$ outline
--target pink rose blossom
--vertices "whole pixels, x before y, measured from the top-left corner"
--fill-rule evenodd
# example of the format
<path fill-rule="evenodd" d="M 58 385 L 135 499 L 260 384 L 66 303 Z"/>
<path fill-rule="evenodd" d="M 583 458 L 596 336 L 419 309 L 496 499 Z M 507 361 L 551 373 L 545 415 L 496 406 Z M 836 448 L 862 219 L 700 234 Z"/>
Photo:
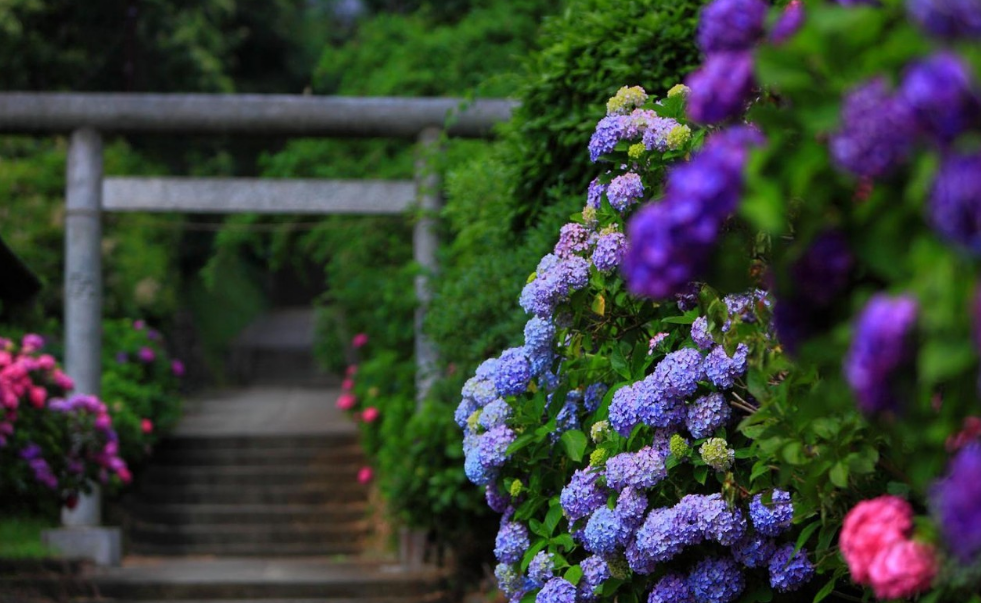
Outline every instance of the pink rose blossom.
<path fill-rule="evenodd" d="M 182 377 L 185 373 L 185 365 L 180 359 L 176 359 L 171 362 L 171 368 L 174 375 L 178 377 Z"/>
<path fill-rule="evenodd" d="M 362 484 L 367 484 L 372 480 L 373 476 L 373 470 L 369 467 L 363 467 L 358 471 L 357 478 L 358 482 Z"/>
<path fill-rule="evenodd" d="M 362 420 L 367 423 L 370 423 L 377 419 L 379 415 L 378 409 L 374 407 L 368 407 L 363 411 L 362 416 Z"/>
<path fill-rule="evenodd" d="M 144 434 L 149 434 L 153 432 L 154 427 L 152 422 L 149 418 L 145 418 L 141 420 L 141 429 Z"/>
<path fill-rule="evenodd" d="M 353 379 L 348 378 L 343 380 L 341 386 L 343 391 L 347 392 L 352 390 L 354 385 Z"/>
<path fill-rule="evenodd" d="M 336 403 L 337 408 L 344 410 L 349 410 L 353 408 L 356 403 L 356 399 L 354 395 L 347 393 L 341 395 L 338 399 Z"/>
<path fill-rule="evenodd" d="M 860 502 L 845 516 L 839 543 L 841 552 L 848 566 L 854 581 L 859 584 L 869 584 L 869 568 L 876 556 L 885 548 L 908 537 L 912 529 L 912 509 L 908 502 L 895 496 L 885 495 L 876 498 Z"/>
<path fill-rule="evenodd" d="M 363 333 L 359 333 L 353 337 L 352 342 L 353 347 L 358 348 L 362 347 L 368 343 L 368 338 L 367 334 Z"/>
<path fill-rule="evenodd" d="M 880 599 L 906 598 L 928 590 L 939 568 L 934 547 L 927 544 L 910 540 L 904 540 L 894 543 L 880 552 L 872 562 L 868 569 L 871 584 L 876 595 Z"/>
<path fill-rule="evenodd" d="M 47 397 L 47 392 L 45 388 L 39 386 L 35 386 L 30 389 L 30 395 L 29 393 L 31 404 L 36 408 L 43 408 L 45 402 Z"/>

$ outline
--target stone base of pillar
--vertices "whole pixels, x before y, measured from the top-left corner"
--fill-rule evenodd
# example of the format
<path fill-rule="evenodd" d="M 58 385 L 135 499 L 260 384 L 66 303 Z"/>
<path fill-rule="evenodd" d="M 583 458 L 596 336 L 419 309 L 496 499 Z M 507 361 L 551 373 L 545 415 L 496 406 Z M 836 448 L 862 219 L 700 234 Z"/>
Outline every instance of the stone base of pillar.
<path fill-rule="evenodd" d="M 424 567 L 427 547 L 427 533 L 425 530 L 402 527 L 399 531 L 399 564 L 404 570 L 415 571 Z"/>
<path fill-rule="evenodd" d="M 120 565 L 122 553 L 121 538 L 121 532 L 119 528 L 102 527 L 67 527 L 42 531 L 42 543 L 52 549 L 58 556 L 68 559 L 82 559 L 91 561 L 100 566 L 116 566 Z"/>

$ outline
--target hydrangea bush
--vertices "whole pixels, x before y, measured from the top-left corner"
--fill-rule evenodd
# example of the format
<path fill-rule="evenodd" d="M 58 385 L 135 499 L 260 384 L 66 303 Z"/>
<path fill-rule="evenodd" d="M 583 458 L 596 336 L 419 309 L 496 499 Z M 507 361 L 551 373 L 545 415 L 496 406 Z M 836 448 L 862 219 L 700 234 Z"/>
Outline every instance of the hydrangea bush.
<path fill-rule="evenodd" d="M 465 469 L 470 480 L 486 489 L 488 504 L 503 515 L 495 550 L 500 588 L 513 600 L 562 603 L 612 597 L 628 601 L 720 601 L 896 599 L 922 595 L 928 600 L 981 601 L 981 418 L 977 417 L 981 298 L 977 277 L 981 207 L 979 93 L 981 4 L 925 0 L 791 4 L 773 9 L 760 0 L 715 0 L 702 13 L 697 40 L 706 57 L 702 67 L 655 105 L 640 88 L 625 88 L 612 99 L 587 148 L 591 160 L 608 168 L 589 186 L 584 214 L 562 229 L 553 253 L 543 258 L 521 295 L 520 304 L 531 316 L 523 345 L 484 363 L 464 388 L 455 419 L 464 431 Z"/>

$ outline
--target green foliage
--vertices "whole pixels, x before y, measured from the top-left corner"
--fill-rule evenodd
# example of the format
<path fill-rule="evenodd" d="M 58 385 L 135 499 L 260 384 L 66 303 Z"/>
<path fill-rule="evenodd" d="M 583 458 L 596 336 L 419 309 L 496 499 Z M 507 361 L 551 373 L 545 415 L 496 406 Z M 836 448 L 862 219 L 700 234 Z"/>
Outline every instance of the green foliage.
<path fill-rule="evenodd" d="M 52 556 L 52 551 L 41 544 L 41 532 L 58 526 L 58 522 L 54 514 L 43 516 L 38 515 L 35 510 L 34 514 L 5 515 L 0 521 L 0 559 L 38 559 Z"/>

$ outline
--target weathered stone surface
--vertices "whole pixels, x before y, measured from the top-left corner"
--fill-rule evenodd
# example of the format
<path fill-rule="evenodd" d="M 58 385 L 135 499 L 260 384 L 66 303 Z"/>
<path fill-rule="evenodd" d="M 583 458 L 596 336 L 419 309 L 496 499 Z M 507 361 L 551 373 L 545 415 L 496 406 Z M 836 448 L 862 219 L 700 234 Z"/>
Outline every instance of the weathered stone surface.
<path fill-rule="evenodd" d="M 119 528 L 95 527 L 70 527 L 43 531 L 42 536 L 42 542 L 56 551 L 63 557 L 69 559 L 86 559 L 103 566 L 119 566 L 121 558 L 121 534 Z"/>

